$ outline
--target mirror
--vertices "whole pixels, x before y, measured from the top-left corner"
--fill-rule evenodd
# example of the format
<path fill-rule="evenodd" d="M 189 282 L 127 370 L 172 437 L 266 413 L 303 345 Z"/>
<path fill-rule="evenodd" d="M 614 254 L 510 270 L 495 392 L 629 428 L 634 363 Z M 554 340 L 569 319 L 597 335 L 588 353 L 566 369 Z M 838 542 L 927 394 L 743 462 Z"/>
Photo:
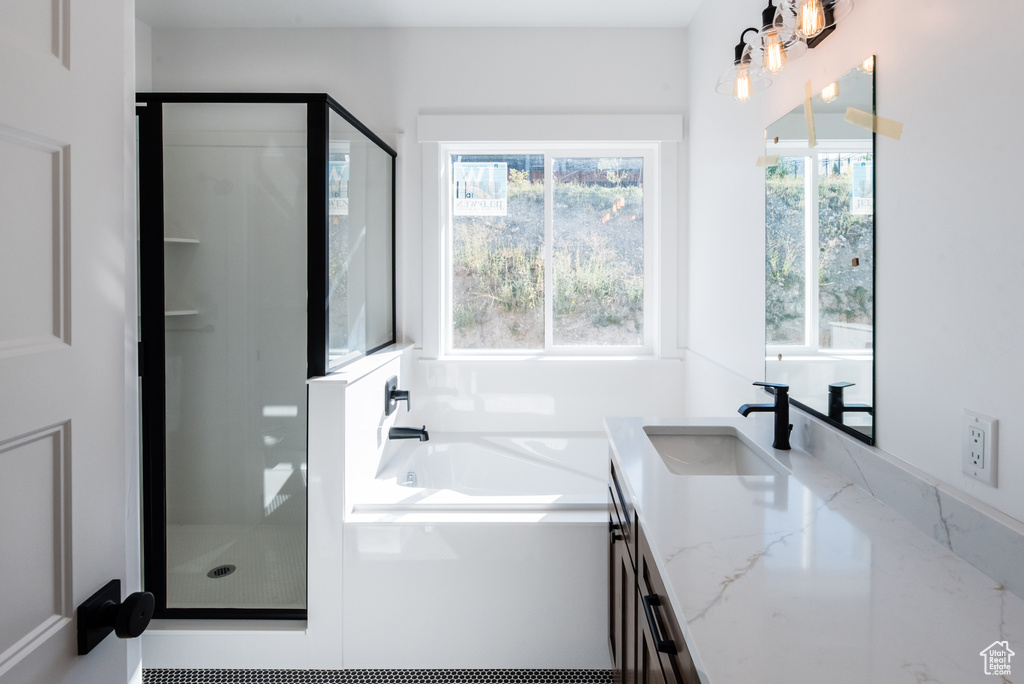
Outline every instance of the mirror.
<path fill-rule="evenodd" d="M 812 97 L 809 116 L 803 103 L 766 129 L 765 187 L 766 233 L 766 382 L 789 384 L 792 403 L 870 444 L 874 443 L 874 134 L 870 128 L 874 109 L 874 60 L 873 56 Z"/>

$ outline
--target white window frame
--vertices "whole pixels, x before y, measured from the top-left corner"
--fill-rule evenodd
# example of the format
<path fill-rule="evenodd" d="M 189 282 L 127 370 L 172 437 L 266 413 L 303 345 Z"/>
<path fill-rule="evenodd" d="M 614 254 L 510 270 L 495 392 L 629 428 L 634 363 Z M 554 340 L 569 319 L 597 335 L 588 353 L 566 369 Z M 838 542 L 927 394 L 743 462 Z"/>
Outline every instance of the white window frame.
<path fill-rule="evenodd" d="M 804 256 L 805 276 L 805 304 L 804 345 L 766 345 L 766 358 L 773 358 L 780 354 L 788 358 L 798 355 L 810 359 L 818 356 L 829 357 L 873 357 L 873 349 L 820 348 L 818 331 L 820 320 L 819 310 L 818 248 L 820 234 L 819 223 L 819 176 L 820 156 L 841 153 L 874 153 L 873 141 L 869 139 L 824 140 L 813 148 L 809 147 L 806 141 L 788 141 L 778 144 L 769 143 L 768 148 L 772 156 L 783 158 L 801 157 L 806 159 L 805 168 L 812 171 L 805 174 L 805 213 L 804 226 L 805 252 Z"/>
<path fill-rule="evenodd" d="M 678 211 L 675 189 L 679 186 L 679 142 L 683 141 L 684 123 L 681 114 L 659 115 L 419 115 L 417 122 L 417 139 L 422 145 L 423 267 L 423 300 L 422 359 L 454 358 L 499 359 L 543 358 L 558 359 L 609 357 L 618 359 L 680 356 L 680 287 L 685 283 L 678 271 L 679 256 Z M 623 347 L 603 346 L 500 350 L 451 350 L 450 202 L 449 153 L 452 149 L 520 153 L 536 150 L 567 150 L 566 156 L 587 156 L 581 149 L 589 145 L 595 155 L 602 150 L 621 156 L 626 150 L 645 151 L 645 186 L 644 345 Z M 552 330 L 550 321 L 546 321 L 545 334 Z"/>
<path fill-rule="evenodd" d="M 440 145 L 439 151 L 446 164 L 442 186 L 447 189 L 442 203 L 442 239 L 445 251 L 444 296 L 442 311 L 442 348 L 446 356 L 507 356 L 516 355 L 575 356 L 652 354 L 653 348 L 655 317 L 654 312 L 655 262 L 657 230 L 658 152 L 656 144 L 620 143 L 450 143 Z M 460 155 L 544 155 L 545 168 L 544 242 L 543 253 L 545 281 L 544 348 L 457 348 L 453 346 L 453 235 L 452 229 L 454 221 L 452 201 L 451 156 Z M 643 339 L 640 345 L 555 345 L 554 340 L 554 280 L 553 257 L 554 227 L 553 196 L 553 163 L 555 158 L 605 158 L 610 157 L 643 158 L 643 219 L 644 260 Z"/>

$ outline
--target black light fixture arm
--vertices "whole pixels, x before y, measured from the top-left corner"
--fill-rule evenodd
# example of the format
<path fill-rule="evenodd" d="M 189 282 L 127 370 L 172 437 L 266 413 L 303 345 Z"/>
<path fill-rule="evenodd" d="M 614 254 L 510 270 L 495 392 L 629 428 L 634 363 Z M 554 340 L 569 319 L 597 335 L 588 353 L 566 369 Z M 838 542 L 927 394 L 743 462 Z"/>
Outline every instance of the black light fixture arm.
<path fill-rule="evenodd" d="M 768 0 L 768 4 L 762 12 L 762 30 L 766 30 L 773 26 L 775 26 L 778 15 L 778 9 L 772 0 Z"/>
<path fill-rule="evenodd" d="M 738 66 L 741 62 L 748 63 L 750 62 L 750 55 L 744 55 L 744 51 L 747 45 L 745 38 L 747 33 L 753 31 L 755 34 L 758 33 L 758 29 L 750 27 L 742 31 L 740 40 L 735 47 L 734 52 L 734 65 Z"/>

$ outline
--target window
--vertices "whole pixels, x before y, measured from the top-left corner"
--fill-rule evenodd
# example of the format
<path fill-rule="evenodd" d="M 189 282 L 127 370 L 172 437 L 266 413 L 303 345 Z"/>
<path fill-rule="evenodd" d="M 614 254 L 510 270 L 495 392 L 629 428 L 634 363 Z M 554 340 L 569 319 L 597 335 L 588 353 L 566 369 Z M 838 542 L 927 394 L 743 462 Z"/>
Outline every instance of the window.
<path fill-rule="evenodd" d="M 872 350 L 873 266 L 870 262 L 873 239 L 873 160 L 870 141 L 837 141 L 811 149 L 801 148 L 773 149 L 779 156 L 778 164 L 768 168 L 766 175 L 766 324 L 768 352 L 811 353 L 838 351 L 870 354 Z"/>
<path fill-rule="evenodd" d="M 652 270 L 655 232 L 654 191 L 657 168 L 657 146 L 621 147 L 547 144 L 542 146 L 465 144 L 443 148 L 447 177 L 441 201 L 446 210 L 447 286 L 443 328 L 448 352 L 462 354 L 542 352 L 550 354 L 643 353 L 652 350 Z"/>

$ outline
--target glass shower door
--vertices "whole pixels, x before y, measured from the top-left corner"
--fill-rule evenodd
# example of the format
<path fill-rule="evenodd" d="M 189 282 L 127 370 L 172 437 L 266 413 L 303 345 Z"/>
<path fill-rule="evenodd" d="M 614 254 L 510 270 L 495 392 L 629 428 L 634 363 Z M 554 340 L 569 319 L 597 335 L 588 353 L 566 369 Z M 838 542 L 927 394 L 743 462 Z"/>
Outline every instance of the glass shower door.
<path fill-rule="evenodd" d="M 165 418 L 166 542 L 166 609 L 305 609 L 306 605 L 307 141 L 305 103 L 168 103 L 163 105 Z"/>

